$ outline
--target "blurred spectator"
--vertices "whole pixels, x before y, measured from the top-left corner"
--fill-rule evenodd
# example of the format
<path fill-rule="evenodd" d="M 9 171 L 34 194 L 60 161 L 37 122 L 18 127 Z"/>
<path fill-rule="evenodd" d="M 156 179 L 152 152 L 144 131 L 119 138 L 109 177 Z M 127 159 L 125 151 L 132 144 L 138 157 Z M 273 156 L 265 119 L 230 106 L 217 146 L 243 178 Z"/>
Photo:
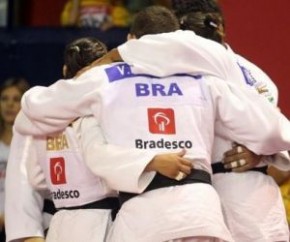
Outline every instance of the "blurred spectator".
<path fill-rule="evenodd" d="M 103 30 L 106 30 L 112 27 L 125 27 L 129 25 L 129 11 L 125 8 L 123 0 L 68 0 L 64 7 L 63 11 L 61 15 L 61 24 L 64 26 L 92 27 L 99 28 Z"/>
<path fill-rule="evenodd" d="M 130 23 L 130 15 L 129 11 L 126 7 L 124 3 L 124 0 L 112 0 L 112 6 L 113 4 L 112 13 L 112 22 L 114 27 L 127 27 Z"/>
<path fill-rule="evenodd" d="M 4 205 L 5 195 L 4 188 L 6 172 L 6 168 L 10 147 L 11 142 L 13 133 L 12 130 L 15 118 L 18 113 L 20 109 L 20 101 L 23 94 L 30 87 L 27 81 L 21 78 L 10 78 L 3 82 L 0 88 L 0 229 L 1 233 L 0 237 L 0 241 L 5 241 L 4 222 Z"/>
<path fill-rule="evenodd" d="M 61 24 L 64 26 L 92 27 L 96 27 L 99 28 L 107 22 L 110 21 L 110 11 L 112 6 L 108 0 L 68 0 L 64 7 L 61 17 Z"/>

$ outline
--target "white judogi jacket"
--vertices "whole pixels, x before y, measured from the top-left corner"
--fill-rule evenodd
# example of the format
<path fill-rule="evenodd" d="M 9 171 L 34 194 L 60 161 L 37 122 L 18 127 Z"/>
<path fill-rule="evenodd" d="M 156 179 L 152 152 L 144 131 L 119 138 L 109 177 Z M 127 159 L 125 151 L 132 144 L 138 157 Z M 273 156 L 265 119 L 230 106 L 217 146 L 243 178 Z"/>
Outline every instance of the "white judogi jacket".
<path fill-rule="evenodd" d="M 227 49 L 229 54 L 236 58 L 236 61 L 241 70 L 244 77 L 242 80 L 230 80 L 238 85 L 251 87 L 259 93 L 267 100 L 275 106 L 277 106 L 278 102 L 278 89 L 270 78 L 258 67 L 241 56 L 234 53 L 227 44 Z M 222 137 L 216 135 L 213 149 L 213 153 L 212 160 L 213 158 L 213 163 L 221 161 L 223 157 L 224 152 L 230 150 L 232 147 L 233 139 L 227 140 Z M 279 156 L 276 157 L 282 161 L 279 163 L 278 167 L 284 169 L 288 168 L 289 159 L 284 160 L 285 168 L 283 165 L 283 153 L 280 158 Z M 269 161 L 265 157 L 258 166 L 265 166 Z M 272 164 L 275 165 L 275 160 Z M 271 157 L 268 158 L 271 159 Z"/>
<path fill-rule="evenodd" d="M 162 79 L 146 75 L 133 75 L 128 65 L 121 63 L 108 66 L 93 68 L 85 73 L 76 80 L 62 80 L 49 87 L 36 87 L 27 92 L 23 99 L 23 111 L 33 119 L 33 125 L 29 126 L 29 120 L 25 120 L 25 116 L 19 116 L 15 126 L 23 132 L 53 132 L 56 128 L 61 128 L 77 116 L 93 113 L 100 125 L 106 140 L 110 144 L 129 148 L 148 149 L 159 152 L 174 151 L 186 148 L 188 157 L 194 160 L 194 166 L 211 172 L 211 148 L 213 143 L 214 131 L 223 136 L 233 138 L 258 153 L 272 153 L 289 148 L 290 142 L 288 132 L 284 137 L 280 131 L 285 127 L 289 128 L 289 121 L 274 108 L 266 103 L 255 91 L 245 93 L 233 85 L 228 86 L 224 81 L 214 77 L 197 77 L 185 75 L 170 76 Z M 227 241 L 233 241 L 224 224 L 217 195 L 210 185 L 202 184 L 193 184 L 184 186 L 164 188 L 149 192 L 134 198 L 124 204 L 117 218 L 109 241 L 162 241 L 178 238 L 194 236 L 208 236 L 217 237 Z M 119 158 L 119 165 L 111 164 L 104 159 L 97 159 L 100 166 L 98 172 L 113 183 L 119 182 L 123 185 L 119 190 L 130 191 L 132 181 L 138 187 L 138 177 L 143 171 L 148 162 L 141 165 L 142 161 Z M 221 120 L 225 127 L 215 127 L 216 120 Z M 242 115 L 245 122 L 239 122 Z M 254 99 L 257 105 L 251 105 Z M 135 164 L 134 172 L 130 171 Z M 177 199 L 168 204 L 173 198 Z"/>
<path fill-rule="evenodd" d="M 278 90 L 276 86 L 266 73 L 265 73 L 258 67 L 241 56 L 234 53 L 231 48 L 227 44 L 227 49 L 229 54 L 236 58 L 236 61 L 243 75 L 243 79 L 239 80 L 231 79 L 230 81 L 238 85 L 251 87 L 259 93 L 274 106 L 277 106 L 278 102 Z M 287 152 L 281 152 L 272 156 L 275 157 L 264 157 L 260 164 L 258 164 L 258 167 L 263 166 L 270 164 L 280 169 L 285 170 L 289 170 L 290 168 L 289 166 L 290 162 Z M 230 150 L 232 146 L 233 139 L 230 140 L 226 140 L 222 137 L 216 136 L 213 149 L 213 163 L 217 162 L 222 160 L 224 152 Z"/>
<path fill-rule="evenodd" d="M 84 159 L 83 150 L 88 142 L 84 133 L 90 133 L 92 128 L 97 124 L 95 118 L 81 118 L 73 122 L 71 126 L 67 127 L 64 132 L 45 137 L 34 137 L 34 144 L 38 159 L 28 163 L 28 174 L 31 182 L 36 189 L 42 189 L 46 185 L 50 190 L 52 199 L 57 209 L 63 208 L 53 216 L 50 226 L 46 241 L 56 242 L 69 241 L 97 241 L 101 242 L 105 241 L 107 233 L 112 223 L 111 213 L 111 209 L 81 209 L 81 206 L 95 202 L 110 197 L 116 197 L 117 193 L 108 186 L 103 179 L 94 175 L 87 166 Z M 103 143 L 104 141 L 102 134 L 99 130 L 94 137 L 98 142 Z M 80 207 L 77 209 L 69 210 L 65 209 L 72 207 Z M 92 162 L 98 162 L 97 159 Z"/>
<path fill-rule="evenodd" d="M 31 145 L 31 136 L 23 136 L 14 130 L 13 137 L 10 149 L 11 151 L 9 156 L 6 174 L 5 191 L 6 189 L 5 206 L 5 218 L 6 240 L 8 242 L 29 237 L 44 237 L 44 230 L 48 227 L 49 221 L 49 217 L 47 214 L 43 219 L 42 207 L 43 209 L 43 196 L 34 190 L 28 181 L 26 169 L 26 163 L 30 160 L 35 159 L 35 153 Z"/>
<path fill-rule="evenodd" d="M 139 40 L 132 40 L 122 45 L 118 49 L 124 60 L 134 66 L 133 71 L 138 73 L 144 71 L 152 72 L 161 75 L 168 75 L 178 71 L 196 72 L 202 70 L 195 70 L 198 63 L 196 59 L 196 53 L 202 52 L 205 58 L 209 57 L 208 66 L 211 71 L 210 74 L 224 76 L 227 81 L 243 86 L 247 85 L 253 87 L 272 103 L 277 105 L 278 99 L 278 91 L 276 86 L 262 70 L 242 57 L 237 55 L 228 47 L 228 53 L 239 66 L 241 75 L 233 75 L 232 68 L 227 64 L 224 70 L 220 65 L 225 62 L 220 62 L 209 53 L 207 47 L 215 45 L 208 41 L 206 48 L 198 46 L 192 41 L 201 42 L 199 37 L 192 33 L 187 33 L 178 31 L 174 33 L 159 35 L 145 36 Z M 286 222 L 285 211 L 281 198 L 279 189 L 272 179 L 272 178 L 256 172 L 249 172 L 241 174 L 232 173 L 220 174 L 214 175 L 214 185 L 221 197 L 224 207 L 226 211 L 225 215 L 228 221 L 229 227 L 235 240 L 240 241 L 271 241 L 275 240 L 284 241 L 288 240 L 289 234 Z M 233 139 L 227 139 L 221 136 L 215 136 L 215 140 L 213 148 L 213 162 L 221 161 L 225 151 L 231 149 Z M 273 158 L 265 156 L 258 166 L 264 166 L 269 163 L 281 169 L 289 169 L 289 159 L 286 155 L 279 153 Z M 154 59 L 147 55 L 150 51 L 154 54 Z M 257 204 L 264 204 L 264 206 L 257 208 Z M 186 55 L 181 52 L 188 53 Z"/>
<path fill-rule="evenodd" d="M 213 184 L 221 198 L 222 203 L 226 220 L 231 233 L 235 241 L 247 242 L 258 241 L 262 242 L 283 241 L 288 241 L 289 237 L 289 230 L 286 218 L 285 209 L 281 196 L 279 187 L 271 177 L 261 173 L 249 171 L 242 173 L 219 173 L 214 175 L 213 180 Z M 277 88 L 270 78 L 259 68 L 244 58 L 234 53 L 228 45 L 228 52 L 237 57 L 237 61 L 244 75 L 244 83 L 238 83 L 242 86 L 247 85 L 257 90 L 267 100 L 276 106 L 278 102 L 278 92 Z M 231 149 L 233 140 L 228 140 L 216 135 L 213 148 L 213 162 L 222 161 L 224 152 Z M 261 161 L 257 166 L 264 166 L 269 163 L 284 169 L 288 167 L 289 159 L 286 152 L 286 157 L 278 153 L 274 157 L 268 156 L 264 156 Z"/>
<path fill-rule="evenodd" d="M 95 176 L 88 168 L 83 158 L 83 144 L 82 139 L 83 137 L 81 132 L 84 126 L 88 129 L 88 124 L 93 125 L 85 118 L 73 122 L 72 126 L 67 127 L 65 131 L 51 136 L 34 138 L 34 145 L 37 152 L 38 162 L 43 172 L 48 187 L 52 194 L 52 198 L 55 204 L 56 208 L 62 208 L 79 206 L 101 200 L 107 197 L 116 197 L 116 193 L 100 178 Z M 29 164 L 30 179 L 33 181 L 32 175 L 38 174 L 37 164 L 34 162 Z M 32 172 L 35 167 L 36 171 Z"/>
<path fill-rule="evenodd" d="M 224 47 L 216 42 L 199 36 L 192 31 L 175 30 L 175 32 L 159 34 L 147 35 L 143 36 L 139 39 L 131 39 L 117 48 L 124 61 L 132 66 L 133 73 L 149 73 L 158 76 L 163 76 L 172 75 L 178 73 L 184 73 L 203 74 L 216 76 L 224 80 L 229 80 L 242 81 L 243 79 L 240 69 L 236 64 L 236 59 L 226 51 Z"/>
<path fill-rule="evenodd" d="M 240 84 L 244 87 L 245 81 L 245 75 L 250 74 L 246 71 L 240 71 L 244 68 L 237 65 L 238 60 L 242 63 L 246 63 L 247 68 L 251 70 L 252 74 L 246 78 L 250 81 L 252 75 L 262 78 L 264 81 L 258 81 L 252 84 L 258 90 L 262 91 L 264 82 L 266 83 L 272 94 L 268 92 L 263 92 L 262 94 L 277 104 L 278 99 L 272 98 L 277 96 L 278 91 L 274 84 L 264 72 L 248 61 L 232 52 L 229 46 L 227 51 L 220 43 L 198 36 L 192 31 L 183 31 L 179 30 L 174 32 L 155 35 L 146 35 L 139 39 L 134 39 L 130 40 L 118 47 L 119 52 L 125 62 L 132 65 L 132 71 L 137 74 L 140 73 L 150 73 L 159 76 L 165 76 L 180 73 L 208 74 L 217 76 L 231 83 Z M 290 167 L 289 156 L 285 153 L 280 153 L 275 155 L 275 159 L 265 159 L 264 162 L 270 163 L 280 169 L 289 171 Z M 213 154 L 217 154 L 217 157 L 213 157 L 213 161 L 218 160 L 222 157 L 225 149 L 227 150 L 231 148 L 228 141 L 225 147 L 224 143 L 218 145 L 222 148 L 215 148 Z M 149 53 L 153 53 L 154 59 Z"/>

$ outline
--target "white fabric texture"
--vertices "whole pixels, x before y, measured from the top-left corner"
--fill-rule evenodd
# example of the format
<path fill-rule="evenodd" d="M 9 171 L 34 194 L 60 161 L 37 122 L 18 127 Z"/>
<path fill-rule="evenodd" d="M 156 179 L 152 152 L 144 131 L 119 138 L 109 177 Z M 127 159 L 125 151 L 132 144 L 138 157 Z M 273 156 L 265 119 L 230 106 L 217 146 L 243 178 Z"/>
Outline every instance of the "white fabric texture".
<path fill-rule="evenodd" d="M 67 241 L 72 242 L 82 242 L 80 241 L 89 242 L 93 241 L 96 242 L 105 242 L 107 233 L 112 223 L 110 210 L 94 209 L 78 209 L 76 210 L 63 210 L 56 213 L 52 218 L 50 226 L 49 231 L 46 238 L 46 242 L 63 242 Z"/>
<path fill-rule="evenodd" d="M 214 175 L 213 184 L 221 198 L 225 218 L 232 235 L 235 241 L 247 242 L 256 241 L 264 242 L 279 241 L 287 241 L 289 237 L 289 231 L 286 218 L 285 209 L 281 196 L 279 187 L 270 176 L 255 172 L 243 172 L 245 173 L 218 174 Z M 228 52 L 235 57 L 244 75 L 244 82 L 236 83 L 242 86 L 249 86 L 256 90 L 267 100 L 275 106 L 278 104 L 278 93 L 277 88 L 271 79 L 258 67 L 244 58 L 234 53 L 229 46 L 227 46 Z M 234 140 L 229 140 L 216 136 L 213 148 L 213 162 L 221 161 L 225 152 L 231 149 Z M 257 166 L 264 166 L 270 163 L 279 168 L 289 169 L 289 155 L 284 153 L 279 153 L 274 156 L 263 156 L 262 160 Z"/>
<path fill-rule="evenodd" d="M 124 203 L 115 220 L 111 231 L 108 236 L 108 242 L 125 242 L 129 241 L 148 242 L 157 242 L 180 238 L 189 237 L 202 236 L 215 237 L 225 241 L 233 241 L 224 224 L 221 212 L 219 199 L 212 186 L 205 184 L 196 183 L 188 185 L 171 187 L 154 190 L 135 197 Z"/>
<path fill-rule="evenodd" d="M 274 180 L 270 177 L 258 172 L 250 171 L 249 172 L 239 173 L 240 174 L 233 173 L 215 174 L 213 177 L 213 184 L 220 197 L 227 225 L 235 241 L 240 242 L 250 242 L 254 241 L 261 242 L 284 241 L 288 241 L 289 237 L 289 231 L 286 218 L 285 210 L 280 192 Z"/>
<path fill-rule="evenodd" d="M 32 117 L 33 113 L 37 116 L 32 122 L 36 122 L 34 127 L 46 132 L 53 131 L 55 125 L 59 128 L 79 115 L 93 113 L 101 127 L 106 141 L 111 145 L 124 146 L 128 148 L 136 148 L 137 140 L 156 142 L 163 138 L 172 145 L 174 141 L 191 141 L 195 151 L 188 149 L 188 155 L 199 161 L 194 166 L 210 171 L 211 155 L 211 147 L 213 141 L 215 118 L 222 121 L 224 126 L 216 131 L 227 137 L 232 137 L 236 140 L 260 152 L 274 152 L 277 148 L 284 149 L 289 146 L 289 141 L 275 135 L 280 128 L 281 122 L 286 123 L 285 118 L 254 91 L 245 93 L 232 84 L 227 84 L 222 80 L 215 77 L 174 76 L 161 79 L 145 76 L 137 76 L 131 75 L 130 66 L 120 63 L 100 68 L 94 68 L 80 76 L 79 80 L 72 80 L 60 81 L 49 88 L 39 87 L 31 89 L 25 96 L 23 100 L 23 110 Z M 200 206 L 205 206 L 212 208 L 210 216 L 220 223 L 212 223 L 211 218 L 204 220 L 205 214 L 186 206 L 182 206 L 181 220 L 172 220 L 170 226 L 159 227 L 159 234 L 154 234 L 153 238 L 163 237 L 167 240 L 179 237 L 200 236 L 214 236 L 225 240 L 232 241 L 223 221 L 217 195 L 211 187 L 207 186 L 209 190 L 203 189 L 207 197 L 212 197 L 210 204 L 204 201 L 205 197 L 199 197 Z M 178 131 L 178 135 L 166 136 L 148 133 L 148 109 L 153 108 L 165 109 L 169 106 L 176 112 L 175 119 L 175 127 Z M 140 230 L 126 226 L 122 222 L 135 213 L 127 213 L 124 206 L 119 214 L 110 239 L 118 241 L 117 238 L 129 240 L 143 231 L 142 227 L 146 218 L 141 219 L 137 215 L 139 223 L 133 222 L 134 227 L 140 225 Z M 146 98 L 140 94 L 136 96 L 136 89 L 140 83 L 145 86 L 154 83 L 163 85 L 166 91 L 161 92 L 161 97 Z M 160 189 L 160 195 L 152 192 L 146 193 L 128 202 L 132 211 L 140 208 L 133 201 L 141 201 L 148 196 L 157 207 L 157 201 L 166 189 Z M 175 188 L 180 200 L 186 200 L 185 194 L 196 194 L 200 184 L 194 184 Z M 117 173 L 122 165 L 113 168 L 108 161 L 106 169 L 110 168 L 111 176 L 122 175 L 123 184 L 131 184 L 123 166 L 123 174 Z M 198 229 L 195 223 L 188 225 L 183 218 L 188 216 L 187 212 L 192 209 L 196 213 L 190 213 L 198 222 L 203 221 L 203 226 L 208 229 Z M 141 204 L 144 211 L 153 216 L 156 212 L 154 206 L 144 207 L 149 202 Z M 132 173 L 136 184 L 138 176 L 143 170 L 139 168 L 139 173 Z M 171 204 L 167 207 L 159 211 L 169 211 L 173 209 Z M 164 152 L 167 149 L 155 147 L 150 149 Z M 44 126 L 39 122 L 43 114 L 45 119 Z M 30 112 L 39 104 L 39 112 Z M 247 122 L 240 122 L 239 116 L 242 115 Z M 253 98 L 260 105 L 252 105 Z M 57 103 L 52 100 L 62 99 L 62 103 Z M 190 201 L 187 206 L 192 206 L 195 202 Z M 259 123 L 261 130 L 257 128 L 257 119 Z M 47 104 L 49 103 L 45 112 L 42 111 Z M 274 138 L 276 146 L 272 147 Z M 261 147 L 260 140 L 265 141 Z M 107 73 L 114 73 L 113 77 Z M 203 207 L 204 212 L 209 212 Z M 137 124 L 133 127 L 132 122 Z"/>
<path fill-rule="evenodd" d="M 7 242 L 28 237 L 44 237 L 43 230 L 48 227 L 47 219 L 43 219 L 43 215 L 48 218 L 49 215 L 42 214 L 43 202 L 43 197 L 38 192 L 34 191 L 32 187 L 28 181 L 26 169 L 26 164 L 28 160 L 32 160 L 36 158 L 31 146 L 31 141 L 29 136 L 23 136 L 14 130 L 11 146 L 11 152 L 9 156 L 6 177 L 6 182 L 5 187 L 6 191 L 5 208 L 5 220 L 6 238 Z"/>
<path fill-rule="evenodd" d="M 215 46 L 209 40 L 207 46 L 196 45 L 197 42 L 203 42 L 193 33 L 178 31 L 174 33 L 165 34 L 158 36 L 149 35 L 137 40 L 130 41 L 122 45 L 118 49 L 123 59 L 128 63 L 132 65 L 133 72 L 138 73 L 145 70 L 162 76 L 172 74 L 172 72 L 196 72 L 205 73 L 203 66 L 200 66 L 200 60 L 196 61 L 196 53 L 203 52 L 205 58 L 209 57 L 208 66 L 213 72 L 209 74 L 220 76 L 229 83 L 235 83 L 243 87 L 247 86 L 257 90 L 269 101 L 276 106 L 278 102 L 278 92 L 277 88 L 271 79 L 258 67 L 244 58 L 234 53 L 228 45 L 227 48 L 228 58 L 231 58 L 239 68 L 240 75 L 232 70 L 237 70 L 229 65 L 219 66 L 225 63 L 222 58 L 217 58 L 220 52 L 216 52 L 213 54 L 208 52 L 208 46 Z M 238 221 L 237 226 L 232 225 L 230 228 L 233 233 L 234 238 L 238 241 L 250 241 L 255 234 L 262 241 L 267 241 L 273 239 L 285 241 L 289 238 L 287 227 L 285 225 L 285 212 L 281 200 L 278 186 L 274 183 L 270 177 L 259 174 L 265 182 L 258 182 L 259 187 L 254 179 L 247 179 L 245 174 L 231 174 L 237 179 L 227 180 L 228 174 L 223 179 L 224 183 L 218 186 L 218 190 L 221 196 L 226 196 L 228 193 L 222 191 L 222 186 L 226 187 L 233 191 L 230 198 L 224 197 L 223 201 L 226 212 L 225 216 L 230 220 Z M 249 189 L 244 191 L 244 195 L 248 198 L 246 203 L 250 206 L 257 206 L 257 202 L 254 196 L 247 196 L 247 194 L 256 191 L 260 194 L 267 191 L 263 187 L 270 187 L 275 191 L 272 194 L 276 200 L 276 204 L 269 200 L 267 209 L 271 208 L 273 219 L 269 215 L 266 219 L 260 220 L 251 220 L 252 216 L 248 216 L 248 221 L 244 218 L 240 220 L 232 218 L 237 207 L 240 208 L 240 213 L 249 213 L 255 217 L 255 213 L 261 213 L 260 209 L 247 210 L 243 211 L 244 205 L 235 193 L 241 194 L 240 189 L 236 189 L 236 184 L 244 183 L 245 181 Z M 212 160 L 217 163 L 222 160 L 224 152 L 230 149 L 235 138 L 227 139 L 221 135 L 215 137 Z M 286 154 L 279 153 L 272 157 L 264 157 L 259 166 L 264 166 L 270 163 L 282 170 L 289 170 L 289 156 Z M 240 229 L 239 224 L 246 224 L 250 228 L 256 228 L 256 233 L 252 230 L 253 235 L 247 235 L 247 230 Z M 227 199 L 232 199 L 233 203 L 236 207 L 227 206 Z M 256 173 L 250 172 L 246 175 L 250 177 L 255 177 Z M 154 53 L 154 58 L 150 59 L 150 55 L 145 55 L 149 52 Z M 262 209 L 266 215 L 270 212 Z M 163 61 L 171 59 L 175 61 Z M 218 45 L 225 50 L 225 48 L 216 43 Z M 243 115 L 240 120 L 243 122 Z M 218 173 L 218 177 L 222 176 Z M 277 224 L 277 220 L 281 221 Z M 268 222 L 268 226 L 264 225 Z"/>
<path fill-rule="evenodd" d="M 31 182 L 35 187 L 35 189 L 41 189 L 46 186 L 51 192 L 53 202 L 57 208 L 63 208 L 53 216 L 47 236 L 46 241 L 56 242 L 71 241 L 84 241 L 89 242 L 97 241 L 104 242 L 108 231 L 112 223 L 111 214 L 111 209 L 75 209 L 71 210 L 63 209 L 89 204 L 110 197 L 116 197 L 117 193 L 108 186 L 104 180 L 94 174 L 86 164 L 84 158 L 85 144 L 87 144 L 85 132 L 89 129 L 86 133 L 90 134 L 92 130 L 89 130 L 97 123 L 95 118 L 86 117 L 76 120 L 72 125 L 67 127 L 64 132 L 45 137 L 34 137 L 33 142 L 38 160 L 27 163 L 28 174 Z M 104 143 L 104 139 L 100 130 L 94 133 L 94 139 L 89 138 L 91 142 Z M 93 161 L 98 164 L 98 159 Z M 88 152 L 95 152 L 93 149 Z"/>
<path fill-rule="evenodd" d="M 83 134 L 83 119 L 79 119 L 72 124 L 72 126 L 67 127 L 65 131 L 48 137 L 35 137 L 33 141 L 37 155 L 37 163 L 33 162 L 28 162 L 28 174 L 32 183 L 39 189 L 43 186 L 40 182 L 37 187 L 37 180 L 40 180 L 41 174 L 48 187 L 52 194 L 52 198 L 57 208 L 78 206 L 101 200 L 107 197 L 116 197 L 116 192 L 111 189 L 102 179 L 94 175 L 86 165 L 82 146 L 83 144 L 82 139 L 85 138 Z M 96 135 L 101 138 L 101 143 L 103 140 L 102 136 L 96 132 Z M 96 123 L 95 119 L 91 120 Z M 94 162 L 98 162 L 98 160 L 94 160 Z"/>
<path fill-rule="evenodd" d="M 136 148 L 139 141 L 145 146 L 144 140 L 148 143 L 153 144 L 163 138 L 172 145 L 174 141 L 192 140 L 194 149 L 187 149 L 192 158 L 198 160 L 197 166 L 210 171 L 211 151 L 214 133 L 234 140 L 245 145 L 257 153 L 270 155 L 282 150 L 289 150 L 290 138 L 289 121 L 273 107 L 268 104 L 263 98 L 258 96 L 255 90 L 243 91 L 241 87 L 223 81 L 232 78 L 242 79 L 241 73 L 231 55 L 226 54 L 220 66 L 220 58 L 226 51 L 209 42 L 200 42 L 213 47 L 206 51 L 202 61 L 196 61 L 199 72 L 192 70 L 196 56 L 189 54 L 198 48 L 193 48 L 191 39 L 194 35 L 185 32 L 177 31 L 166 35 L 161 35 L 160 43 L 166 42 L 167 35 L 169 37 L 168 45 L 175 51 L 172 60 L 179 60 L 179 64 L 172 61 L 172 65 L 166 66 L 170 74 L 178 72 L 188 72 L 196 74 L 208 74 L 212 76 L 197 78 L 186 76 L 174 76 L 160 79 L 142 76 L 135 77 L 132 72 L 136 73 L 136 65 L 131 68 L 123 64 L 116 64 L 108 66 L 94 68 L 83 74 L 76 80 L 62 80 L 48 88 L 42 87 L 33 88 L 25 94 L 22 100 L 23 111 L 31 120 L 21 114 L 16 121 L 16 127 L 22 132 L 37 134 L 51 133 L 64 128 L 69 122 L 80 115 L 86 115 L 93 114 L 99 122 L 107 142 L 113 145 L 122 145 L 129 148 Z M 136 239 L 136 235 L 144 233 L 144 224 L 151 226 L 146 220 L 148 214 L 156 215 L 158 204 L 168 189 L 164 188 L 141 195 L 127 202 L 121 210 L 118 216 L 110 238 L 114 241 L 128 241 Z M 210 216 L 221 222 L 213 224 L 197 211 L 194 217 L 195 221 L 203 221 L 202 225 L 207 228 L 203 234 L 197 234 L 197 227 L 187 227 L 183 216 L 188 217 L 186 206 L 177 207 L 186 211 L 178 212 L 176 218 L 180 215 L 181 221 L 177 219 L 172 220 L 170 224 L 163 224 L 153 238 L 167 237 L 163 240 L 176 239 L 177 230 L 181 227 L 177 237 L 204 236 L 211 235 L 231 241 L 232 240 L 223 223 L 217 199 L 213 199 L 211 205 L 200 199 L 198 203 L 214 208 Z M 174 109 L 176 120 L 175 125 L 179 135 L 173 136 L 165 136 L 148 133 L 148 119 L 146 112 L 150 108 L 168 109 L 168 107 Z M 189 199 L 187 194 L 198 194 L 199 183 L 175 188 L 177 195 L 164 197 L 169 207 L 162 206 L 158 212 L 174 210 L 171 203 L 172 197 L 179 197 L 181 201 Z M 141 207 L 146 213 L 142 220 L 137 215 L 138 223 L 132 223 L 132 228 L 126 221 L 135 221 L 134 216 Z M 169 63 L 160 58 L 154 58 L 159 61 L 151 64 L 159 69 Z M 202 189 L 208 197 L 216 197 L 213 188 L 209 186 L 210 190 Z M 147 40 L 152 43 L 158 43 L 158 37 L 148 36 Z M 178 48 L 173 48 L 176 43 L 184 47 L 179 53 L 181 58 L 177 58 Z M 132 48 L 130 56 L 134 59 L 132 53 L 136 52 L 143 58 L 141 50 L 137 51 Z M 217 53 L 211 63 L 210 53 Z M 152 144 L 153 149 L 163 151 L 167 149 L 160 149 Z M 164 53 L 168 59 L 169 48 Z M 137 90 L 140 85 L 147 89 Z M 144 207 L 149 205 L 149 201 L 156 206 Z M 148 233 L 146 238 L 151 239 L 151 233 Z M 152 83 L 157 85 L 157 90 L 153 88 Z M 199 49 L 202 56 L 204 49 Z M 119 52 L 124 54 L 126 48 Z M 112 81 L 109 72 L 114 76 Z M 111 169 L 113 174 L 118 170 Z M 227 72 L 234 71 L 233 75 Z M 143 48 L 144 53 L 149 52 Z M 198 233 L 203 233 L 201 228 Z"/>

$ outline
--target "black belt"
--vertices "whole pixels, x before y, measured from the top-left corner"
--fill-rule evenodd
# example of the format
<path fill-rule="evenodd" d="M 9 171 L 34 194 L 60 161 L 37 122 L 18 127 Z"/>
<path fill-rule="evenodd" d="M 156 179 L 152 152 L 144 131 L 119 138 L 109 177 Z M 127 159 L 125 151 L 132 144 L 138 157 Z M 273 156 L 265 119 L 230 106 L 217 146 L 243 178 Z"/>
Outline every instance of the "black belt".
<path fill-rule="evenodd" d="M 211 184 L 211 175 L 207 172 L 203 170 L 195 169 L 193 169 L 191 173 L 183 179 L 179 181 L 164 176 L 158 173 L 157 173 L 152 181 L 147 187 L 143 193 L 146 192 L 157 189 L 166 187 L 196 183 L 202 183 Z M 119 192 L 119 199 L 120 205 L 121 205 L 128 200 L 140 194 L 123 192 Z"/>
<path fill-rule="evenodd" d="M 223 163 L 222 162 L 218 162 L 213 164 L 212 165 L 213 174 L 220 173 L 232 172 L 232 169 L 227 169 L 225 168 Z M 253 171 L 260 172 L 267 175 L 267 168 L 269 167 L 265 166 L 261 166 L 263 167 L 256 167 L 249 169 L 249 171 Z"/>
<path fill-rule="evenodd" d="M 57 210 L 68 210 L 85 209 L 115 209 L 119 207 L 119 202 L 117 197 L 109 197 L 104 199 L 90 203 L 78 206 L 68 207 L 57 208 Z"/>
<path fill-rule="evenodd" d="M 44 204 L 43 209 L 42 211 L 49 214 L 54 215 L 57 211 L 53 202 L 54 201 L 52 201 L 48 199 L 44 199 Z"/>

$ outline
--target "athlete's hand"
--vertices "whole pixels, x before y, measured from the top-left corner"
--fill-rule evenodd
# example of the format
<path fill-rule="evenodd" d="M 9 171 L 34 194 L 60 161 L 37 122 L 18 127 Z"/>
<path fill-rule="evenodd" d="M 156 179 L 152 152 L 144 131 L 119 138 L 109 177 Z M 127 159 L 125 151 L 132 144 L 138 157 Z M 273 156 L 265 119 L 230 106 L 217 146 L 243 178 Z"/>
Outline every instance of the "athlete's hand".
<path fill-rule="evenodd" d="M 31 238 L 27 238 L 23 241 L 26 242 L 45 242 L 44 238 L 40 237 L 29 237 Z"/>
<path fill-rule="evenodd" d="M 183 178 L 190 174 L 193 167 L 192 163 L 188 160 L 182 157 L 185 155 L 186 151 L 182 150 L 181 152 L 175 153 L 160 154 L 155 156 L 152 160 L 147 166 L 145 170 L 146 171 L 155 171 L 167 177 L 178 180 Z"/>
<path fill-rule="evenodd" d="M 224 153 L 224 157 L 223 161 L 225 168 L 230 169 L 234 172 L 243 172 L 253 168 L 260 162 L 262 156 L 256 154 L 249 150 L 244 146 L 242 145 L 236 144 L 232 149 Z"/>

